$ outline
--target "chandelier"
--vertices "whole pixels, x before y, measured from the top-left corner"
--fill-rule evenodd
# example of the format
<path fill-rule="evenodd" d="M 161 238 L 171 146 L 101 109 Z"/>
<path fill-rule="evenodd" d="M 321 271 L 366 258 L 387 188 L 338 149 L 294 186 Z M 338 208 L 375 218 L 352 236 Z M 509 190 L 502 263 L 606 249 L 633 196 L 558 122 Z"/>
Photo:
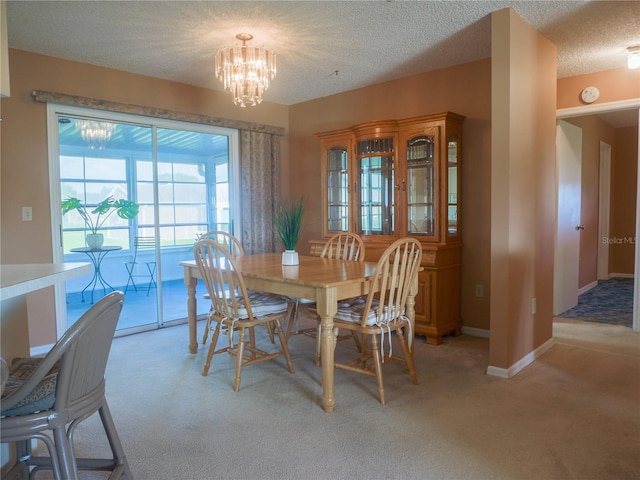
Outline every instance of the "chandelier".
<path fill-rule="evenodd" d="M 268 50 L 263 47 L 253 47 L 245 44 L 253 38 L 252 34 L 241 33 L 235 36 L 242 41 L 242 45 L 238 46 L 223 48 L 216 53 L 215 60 L 216 77 L 224 82 L 224 90 L 228 90 L 233 96 L 234 104 L 244 108 L 248 105 L 254 106 L 261 103 L 263 93 L 268 89 L 270 81 L 276 76 L 276 56 L 274 50 Z"/>
<path fill-rule="evenodd" d="M 116 127 L 116 125 L 112 123 L 93 120 L 76 120 L 76 127 L 80 132 L 82 139 L 88 143 L 90 149 L 104 149 L 107 143 L 110 139 Z"/>

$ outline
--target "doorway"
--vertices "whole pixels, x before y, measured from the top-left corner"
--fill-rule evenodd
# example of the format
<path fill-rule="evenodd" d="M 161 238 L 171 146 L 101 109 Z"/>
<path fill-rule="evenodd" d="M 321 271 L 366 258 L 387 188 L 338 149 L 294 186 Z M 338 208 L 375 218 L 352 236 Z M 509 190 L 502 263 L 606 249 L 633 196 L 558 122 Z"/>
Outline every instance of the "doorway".
<path fill-rule="evenodd" d="M 94 275 L 69 281 L 56 292 L 56 304 L 59 332 L 64 331 L 99 298 L 113 289 L 125 291 L 125 302 L 118 326 L 117 334 L 128 334 L 160 327 L 167 323 L 186 319 L 185 294 L 181 261 L 193 258 L 192 248 L 198 235 L 209 230 L 240 231 L 238 131 L 232 129 L 49 104 L 50 172 L 54 261 L 91 262 Z M 87 243 L 87 224 L 76 210 L 63 215 L 59 205 L 66 198 L 77 198 L 90 212 L 105 199 L 125 199 L 135 202 L 140 210 L 133 220 L 109 215 L 99 227 L 104 239 L 103 245 L 95 249 Z M 88 122 L 93 130 L 86 132 L 82 129 Z M 201 314 L 206 313 L 205 301 L 201 303 Z M 148 275 L 142 279 L 139 269 Z"/>
<path fill-rule="evenodd" d="M 606 104 L 593 105 L 557 110 L 557 119 L 566 119 L 591 115 L 596 115 L 615 128 L 634 126 L 638 128 L 638 118 L 640 114 L 640 99 L 628 100 L 630 101 L 613 102 Z M 638 307 L 638 300 L 640 296 L 640 282 L 634 282 L 633 294 L 634 298 L 633 319 L 633 330 L 640 331 L 640 311 Z M 640 200 L 640 189 L 636 184 L 636 203 L 635 238 L 639 238 L 639 229 L 640 223 L 638 219 Z M 638 242 L 634 242 L 635 248 L 634 272 L 640 271 L 640 255 Z M 598 247 L 596 256 L 608 255 L 606 248 L 602 248 L 602 237 L 598 235 Z M 606 147 L 600 149 L 600 169 L 607 161 L 607 151 Z M 601 278 L 604 267 L 601 260 L 594 259 L 598 266 L 597 278 Z M 638 155 L 636 146 L 637 162 L 640 166 L 640 155 Z M 610 272 L 606 271 L 607 277 Z M 593 227 L 599 228 L 597 224 Z"/>

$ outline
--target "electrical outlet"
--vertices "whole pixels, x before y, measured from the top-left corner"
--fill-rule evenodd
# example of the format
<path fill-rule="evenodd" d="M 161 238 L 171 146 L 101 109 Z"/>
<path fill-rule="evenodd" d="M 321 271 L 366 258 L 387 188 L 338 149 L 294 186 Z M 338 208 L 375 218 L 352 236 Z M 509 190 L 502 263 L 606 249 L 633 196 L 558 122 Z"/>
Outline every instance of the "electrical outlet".
<path fill-rule="evenodd" d="M 32 207 L 24 206 L 26 207 L 22 207 L 22 220 L 25 221 L 31 221 L 33 220 L 32 211 Z"/>
<path fill-rule="evenodd" d="M 484 295 L 483 289 L 483 285 L 481 284 L 476 284 L 476 297 L 483 297 Z"/>
<path fill-rule="evenodd" d="M 536 298 L 532 298 L 531 303 L 531 310 L 532 314 L 536 314 L 537 309 Z"/>

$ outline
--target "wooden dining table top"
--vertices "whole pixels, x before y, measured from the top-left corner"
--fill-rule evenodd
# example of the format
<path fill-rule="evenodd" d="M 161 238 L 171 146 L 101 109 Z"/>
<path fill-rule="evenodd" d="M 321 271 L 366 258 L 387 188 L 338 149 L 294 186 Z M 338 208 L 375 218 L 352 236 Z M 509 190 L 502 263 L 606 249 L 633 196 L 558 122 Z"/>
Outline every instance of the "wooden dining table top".
<path fill-rule="evenodd" d="M 282 255 L 278 253 L 264 253 L 266 254 L 245 255 L 234 257 L 236 267 L 245 279 L 267 279 L 271 281 L 277 281 L 297 286 L 306 286 L 316 288 L 328 288 L 351 284 L 355 281 L 361 281 L 372 276 L 377 264 L 373 262 L 348 261 L 310 256 L 299 255 L 299 265 L 282 265 Z M 195 260 L 189 260 L 180 263 L 184 266 L 196 267 Z"/>

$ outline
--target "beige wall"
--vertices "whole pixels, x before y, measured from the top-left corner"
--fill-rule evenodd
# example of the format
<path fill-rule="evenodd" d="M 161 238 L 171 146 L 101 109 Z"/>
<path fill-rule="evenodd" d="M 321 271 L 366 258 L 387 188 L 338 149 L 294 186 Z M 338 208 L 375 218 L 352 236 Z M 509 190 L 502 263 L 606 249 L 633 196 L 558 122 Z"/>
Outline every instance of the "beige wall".
<path fill-rule="evenodd" d="M 618 68 L 594 73 L 569 77 L 558 79 L 557 86 L 557 108 L 560 109 L 585 105 L 580 99 L 580 94 L 583 89 L 589 86 L 596 86 L 600 92 L 600 96 L 597 101 L 591 105 L 595 105 L 617 101 L 640 98 L 640 70 L 630 70 L 626 68 Z"/>
<path fill-rule="evenodd" d="M 46 263 L 52 261 L 51 227 L 46 120 L 46 105 L 34 101 L 31 96 L 31 90 L 43 90 L 132 104 L 141 105 L 246 121 L 288 128 L 288 108 L 264 101 L 259 108 L 241 109 L 232 104 L 230 94 L 94 66 L 10 49 L 11 97 L 0 99 L 0 107 L 3 120 L 0 125 L 2 142 L 0 149 L 1 168 L 0 213 L 1 218 L 0 241 L 0 262 L 9 264 L 26 263 Z M 28 295 L 29 318 L 39 319 L 38 325 L 30 325 L 31 346 L 53 343 L 56 338 L 52 288 Z M 288 188 L 288 144 L 286 136 L 282 143 L 282 179 L 284 193 Z M 33 222 L 22 222 L 21 216 L 21 206 L 33 206 Z"/>
<path fill-rule="evenodd" d="M 450 110 L 466 117 L 463 125 L 462 222 L 463 257 L 462 262 L 462 319 L 465 326 L 489 330 L 489 265 L 490 125 L 490 59 L 479 61 L 351 91 L 295 105 L 290 108 L 290 148 L 292 165 L 296 173 L 292 175 L 290 188 L 293 194 L 304 196 L 306 205 L 305 224 L 301 245 L 307 245 L 308 240 L 322 237 L 320 202 L 320 143 L 315 133 L 346 127 L 363 122 L 378 120 L 398 119 Z M 484 284 L 486 295 L 482 299 L 475 296 L 475 283 Z"/>
<path fill-rule="evenodd" d="M 609 261 L 609 272 L 613 274 L 634 274 L 635 249 L 636 215 L 636 204 L 638 164 L 638 128 L 634 127 L 615 129 L 615 149 L 612 153 L 611 169 L 612 185 L 616 186 L 612 190 L 610 210 L 610 237 L 620 239 L 620 243 L 610 244 Z"/>
<path fill-rule="evenodd" d="M 511 375 L 507 370 L 552 337 L 553 273 L 553 254 L 556 217 L 555 210 L 555 148 L 556 48 L 512 10 L 507 9 L 492 13 L 492 100 L 491 225 L 491 308 L 490 366 L 502 375 Z M 537 313 L 532 315 L 532 298 L 537 299 Z"/>
<path fill-rule="evenodd" d="M 567 119 L 567 121 L 582 128 L 582 171 L 581 224 L 585 226 L 585 230 L 581 232 L 580 245 L 579 288 L 583 288 L 597 281 L 597 253 L 600 240 L 598 234 L 599 202 L 599 165 L 601 141 L 611 146 L 611 177 L 609 267 L 609 274 L 633 274 L 635 253 L 635 208 L 638 152 L 638 128 L 632 127 L 615 129 L 594 115 Z"/>

